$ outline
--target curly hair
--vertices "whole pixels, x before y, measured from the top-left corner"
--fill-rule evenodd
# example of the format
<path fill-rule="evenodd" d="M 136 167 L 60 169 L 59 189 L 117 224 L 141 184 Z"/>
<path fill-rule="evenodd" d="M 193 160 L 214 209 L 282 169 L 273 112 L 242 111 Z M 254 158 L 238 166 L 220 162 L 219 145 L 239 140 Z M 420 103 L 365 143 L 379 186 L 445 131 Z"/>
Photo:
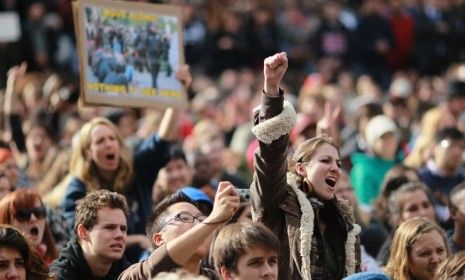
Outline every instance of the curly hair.
<path fill-rule="evenodd" d="M 74 231 L 77 236 L 77 229 L 78 225 L 83 224 L 87 230 L 91 230 L 96 223 L 97 225 L 98 211 L 103 208 L 106 207 L 113 209 L 121 209 L 126 217 L 128 217 L 129 211 L 128 205 L 124 196 L 120 194 L 106 190 L 98 190 L 100 191 L 89 192 L 84 198 L 77 201 L 76 212 L 76 218 L 75 222 Z"/>

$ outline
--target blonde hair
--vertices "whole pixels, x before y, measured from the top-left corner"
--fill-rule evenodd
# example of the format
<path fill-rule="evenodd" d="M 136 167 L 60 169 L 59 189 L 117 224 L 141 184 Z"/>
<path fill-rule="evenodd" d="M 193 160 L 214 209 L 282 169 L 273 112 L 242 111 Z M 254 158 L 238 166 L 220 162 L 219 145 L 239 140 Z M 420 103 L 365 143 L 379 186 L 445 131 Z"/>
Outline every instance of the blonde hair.
<path fill-rule="evenodd" d="M 393 280 L 408 280 L 412 278 L 409 272 L 409 253 L 415 243 L 421 235 L 436 230 L 442 237 L 449 257 L 450 253 L 444 231 L 434 222 L 422 217 L 417 217 L 406 221 L 399 226 L 394 235 L 392 246 L 392 250 L 386 266 L 385 271 Z"/>
<path fill-rule="evenodd" d="M 133 173 L 133 163 L 131 151 L 129 149 L 124 143 L 123 138 L 121 134 L 113 123 L 107 119 L 102 117 L 96 117 L 84 124 L 79 133 L 79 139 L 75 148 L 73 147 L 69 168 L 71 174 L 77 177 L 86 184 L 87 191 L 99 190 L 101 187 L 97 174 L 97 167 L 93 160 L 88 159 L 87 153 L 91 145 L 91 133 L 94 128 L 99 125 L 105 125 L 113 131 L 121 149 L 119 166 L 116 172 L 113 184 L 113 189 L 119 193 L 124 193 L 125 188 L 132 179 Z"/>
<path fill-rule="evenodd" d="M 465 251 L 460 251 L 453 255 L 443 262 L 439 266 L 436 271 L 435 279 L 440 280 L 461 280 L 465 278 Z"/>
<path fill-rule="evenodd" d="M 444 127 L 444 122 L 448 121 L 446 113 L 440 108 L 434 108 L 425 113 L 421 121 L 420 129 L 420 133 L 410 153 L 404 160 L 404 164 L 409 167 L 414 168 L 419 168 L 423 166 L 426 162 L 429 157 L 431 152 L 430 150 L 434 142 L 435 135 L 440 129 Z"/>

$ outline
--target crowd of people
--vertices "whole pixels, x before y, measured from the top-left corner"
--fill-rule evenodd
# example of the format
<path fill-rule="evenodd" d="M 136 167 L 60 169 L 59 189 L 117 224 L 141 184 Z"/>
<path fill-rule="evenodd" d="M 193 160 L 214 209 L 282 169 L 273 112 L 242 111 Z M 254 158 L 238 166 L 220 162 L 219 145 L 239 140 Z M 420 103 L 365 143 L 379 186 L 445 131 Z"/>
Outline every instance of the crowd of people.
<path fill-rule="evenodd" d="M 170 70 L 184 87 L 190 105 L 186 110 L 92 106 L 84 106 L 79 99 L 79 71 L 70 1 L 28 1 L 0 0 L 0 12 L 17 13 L 23 33 L 19 42 L 0 42 L 0 73 L 1 109 L 0 136 L 0 279 L 375 279 L 411 280 L 458 279 L 465 278 L 465 84 L 465 5 L 461 1 L 419 0 L 242 1 L 176 0 L 162 2 L 182 6 L 186 65 Z M 149 25 L 123 32 L 114 25 L 88 30 L 97 50 L 87 60 L 98 80 L 105 83 L 103 57 L 114 59 L 113 71 L 124 77 L 129 68 L 152 72 L 154 84 L 161 66 L 150 65 L 150 40 L 141 37 L 158 36 L 156 26 Z"/>

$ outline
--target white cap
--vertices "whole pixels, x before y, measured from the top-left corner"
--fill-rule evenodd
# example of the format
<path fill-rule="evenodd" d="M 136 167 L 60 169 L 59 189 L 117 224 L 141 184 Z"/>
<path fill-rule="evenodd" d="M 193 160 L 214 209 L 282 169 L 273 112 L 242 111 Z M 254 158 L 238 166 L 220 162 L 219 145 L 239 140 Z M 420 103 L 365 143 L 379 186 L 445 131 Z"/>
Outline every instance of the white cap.
<path fill-rule="evenodd" d="M 394 121 L 388 117 L 384 115 L 379 115 L 372 118 L 368 123 L 365 129 L 365 136 L 368 147 L 372 148 L 374 144 L 380 137 L 389 132 L 394 133 L 397 137 L 398 128 Z"/>

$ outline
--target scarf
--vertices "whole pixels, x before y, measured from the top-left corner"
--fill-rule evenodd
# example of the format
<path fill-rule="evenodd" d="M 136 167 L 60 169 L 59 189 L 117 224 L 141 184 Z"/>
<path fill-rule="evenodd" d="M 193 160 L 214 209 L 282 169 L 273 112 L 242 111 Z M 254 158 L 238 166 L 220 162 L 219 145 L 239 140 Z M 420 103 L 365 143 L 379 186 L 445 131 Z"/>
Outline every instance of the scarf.
<path fill-rule="evenodd" d="M 309 200 L 304 192 L 300 189 L 299 182 L 301 181 L 298 175 L 288 172 L 287 175 L 287 182 L 295 193 L 297 197 L 302 215 L 300 225 L 300 232 L 301 236 L 300 241 L 300 254 L 302 261 L 302 276 L 304 280 L 311 280 L 311 273 L 310 269 L 311 265 L 310 257 L 311 251 L 311 244 L 313 235 L 314 221 L 314 210 Z M 356 224 L 353 224 L 353 228 L 348 232 L 345 244 L 345 260 L 346 258 L 345 268 L 347 275 L 355 273 L 356 266 L 355 257 L 355 245 L 357 236 L 361 230 L 360 226 Z"/>

